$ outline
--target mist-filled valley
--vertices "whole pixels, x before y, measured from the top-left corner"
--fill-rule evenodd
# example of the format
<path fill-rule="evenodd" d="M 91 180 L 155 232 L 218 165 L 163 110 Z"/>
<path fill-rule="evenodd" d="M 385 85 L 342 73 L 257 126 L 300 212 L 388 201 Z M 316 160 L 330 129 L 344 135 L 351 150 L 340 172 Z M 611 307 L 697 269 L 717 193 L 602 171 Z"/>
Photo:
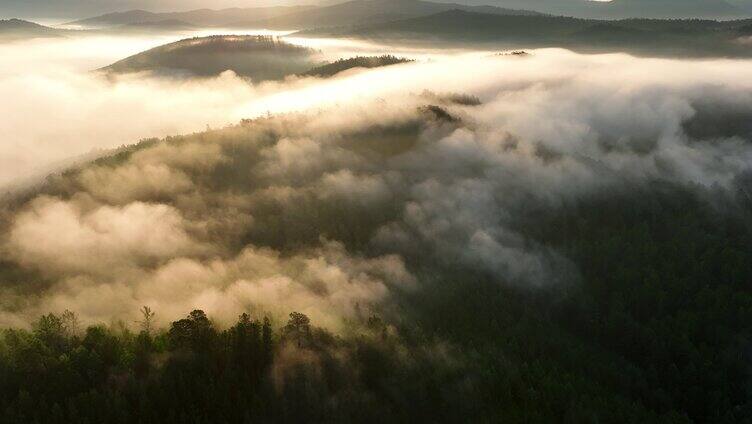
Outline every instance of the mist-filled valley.
<path fill-rule="evenodd" d="M 366 0 L 336 4 L 270 3 L 241 8 L 120 10 L 50 20 L 0 19 L 0 348 L 0 422 L 14 423 L 493 422 L 532 423 L 739 423 L 752 421 L 752 100 L 750 25 L 742 2 L 686 7 L 708 19 L 622 19 L 632 12 L 561 15 L 544 1 L 448 4 L 409 0 Z M 39 7 L 39 17 L 57 15 L 55 7 Z M 625 1 L 607 7 L 631 11 Z"/>

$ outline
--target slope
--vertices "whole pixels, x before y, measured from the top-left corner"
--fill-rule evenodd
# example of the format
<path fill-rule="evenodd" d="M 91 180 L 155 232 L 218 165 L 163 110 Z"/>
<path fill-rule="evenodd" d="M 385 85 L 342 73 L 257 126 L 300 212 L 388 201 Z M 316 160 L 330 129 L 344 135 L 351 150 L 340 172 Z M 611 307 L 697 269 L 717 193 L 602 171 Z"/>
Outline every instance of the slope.
<path fill-rule="evenodd" d="M 272 37 L 254 36 L 212 36 L 187 39 L 154 48 L 124 59 L 100 70 L 109 74 L 117 74 L 141 72 L 151 72 L 161 76 L 181 77 L 186 76 L 207 77 L 217 75 L 229 69 L 240 75 L 258 81 L 280 79 L 287 75 L 298 73 L 309 69 L 316 64 L 314 50 L 289 44 Z"/>
<path fill-rule="evenodd" d="M 357 26 L 303 31 L 301 35 L 353 37 L 404 43 L 450 43 L 472 45 L 482 44 L 487 48 L 522 48 L 561 47 L 584 51 L 613 52 L 627 52 L 635 54 L 665 56 L 749 57 L 752 53 L 749 48 L 739 41 L 740 30 L 749 24 L 748 20 L 731 21 L 727 22 L 692 20 L 657 20 L 635 19 L 611 21 L 551 16 L 516 16 L 476 13 L 459 10 L 452 10 L 430 16 Z"/>
<path fill-rule="evenodd" d="M 299 29 L 384 22 L 400 19 L 420 17 L 456 9 L 465 11 L 501 15 L 536 16 L 540 13 L 527 10 L 508 9 L 491 6 L 469 6 L 453 3 L 441 3 L 418 0 L 353 0 L 347 2 L 302 12 L 289 14 L 254 22 L 245 22 L 249 24 L 254 23 L 264 28 L 277 29 Z"/>
<path fill-rule="evenodd" d="M 139 23 L 151 23 L 163 21 L 177 20 L 198 26 L 226 26 L 239 21 L 251 21 L 267 19 L 276 16 L 305 11 L 314 8 L 310 6 L 296 6 L 286 7 L 281 6 L 277 7 L 233 8 L 217 10 L 207 9 L 201 9 L 184 12 L 177 12 L 155 13 L 143 10 L 133 10 L 122 12 L 111 13 L 95 17 L 74 21 L 67 24 L 88 27 L 109 27 Z"/>
<path fill-rule="evenodd" d="M 59 37 L 65 35 L 68 31 L 44 26 L 33 22 L 17 19 L 11 19 L 7 20 L 0 20 L 0 41 L 4 41 L 33 38 L 44 38 Z"/>

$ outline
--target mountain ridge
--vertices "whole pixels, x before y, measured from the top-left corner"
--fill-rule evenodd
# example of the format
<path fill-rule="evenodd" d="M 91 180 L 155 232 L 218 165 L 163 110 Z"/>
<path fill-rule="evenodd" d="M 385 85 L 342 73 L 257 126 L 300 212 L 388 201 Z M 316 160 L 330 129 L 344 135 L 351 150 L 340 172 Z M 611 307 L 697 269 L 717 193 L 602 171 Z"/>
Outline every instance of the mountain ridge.
<path fill-rule="evenodd" d="M 198 26 L 213 26 L 242 27 L 259 26 L 272 29 L 305 29 L 324 26 L 332 26 L 370 22 L 386 22 L 392 20 L 424 16 L 453 9 L 459 9 L 484 13 L 518 15 L 541 15 L 540 13 L 528 10 L 510 9 L 487 5 L 477 6 L 469 6 L 456 3 L 444 3 L 419 0 L 352 0 L 328 6 L 285 6 L 252 8 L 206 9 L 199 9 L 183 12 L 155 13 L 140 9 L 112 13 L 69 22 L 65 25 L 100 27 L 111 27 L 136 23 L 145 23 L 172 20 L 177 20 Z"/>
<path fill-rule="evenodd" d="M 415 18 L 443 12 L 455 9 L 460 10 L 499 15 L 522 16 L 543 16 L 541 13 L 523 9 L 511 9 L 492 6 L 469 6 L 456 3 L 442 3 L 419 0 L 402 1 L 398 0 L 353 0 L 294 14 L 282 15 L 261 21 L 253 22 L 266 28 L 277 29 L 308 28 L 338 26 L 344 22 L 352 24 L 387 22 L 397 19 Z"/>
<path fill-rule="evenodd" d="M 527 9 L 549 14 L 588 18 L 615 19 L 634 17 L 659 18 L 719 18 L 728 19 L 752 16 L 752 0 L 615 0 L 610 3 L 580 0 L 493 0 L 453 0 L 468 6 L 476 6 L 491 3 L 495 6 L 512 9 Z M 8 0 L 0 3 L 0 15 L 9 16 L 31 17 L 41 15 L 71 20 L 79 19 L 83 16 L 97 16 L 117 10 L 147 9 L 156 12 L 165 12 L 204 9 L 208 7 L 218 9 L 260 7 L 263 3 L 259 0 L 161 0 L 157 3 L 152 0 L 92 0 L 85 2 L 78 0 Z M 278 0 L 279 6 L 293 6 L 297 4 L 309 4 L 320 7 L 340 3 L 342 0 Z"/>
<path fill-rule="evenodd" d="M 33 22 L 16 18 L 10 18 L 12 19 L 0 20 L 0 40 L 6 41 L 11 40 L 29 38 L 49 38 L 60 37 L 71 31 L 46 26 Z"/>
<path fill-rule="evenodd" d="M 254 17 L 258 19 L 266 19 L 278 15 L 302 11 L 314 8 L 311 6 L 274 6 L 268 7 L 213 9 L 204 8 L 181 12 L 152 12 L 140 9 L 116 12 L 78 20 L 66 23 L 65 25 L 90 26 L 99 26 L 104 27 L 124 25 L 135 23 L 141 23 L 156 22 L 168 20 L 177 20 L 198 26 L 216 26 Z"/>
<path fill-rule="evenodd" d="M 434 43 L 439 41 L 459 44 L 490 45 L 500 48 L 520 49 L 550 47 L 560 47 L 592 52 L 625 52 L 644 55 L 657 56 L 687 55 L 691 57 L 751 57 L 752 52 L 739 41 L 740 30 L 750 23 L 750 19 L 730 21 L 698 20 L 694 19 L 680 20 L 640 19 L 606 20 L 588 19 L 545 15 L 535 16 L 516 16 L 485 14 L 454 9 L 428 16 L 378 23 L 301 31 L 295 34 L 302 36 L 330 36 L 367 39 L 381 41 L 412 43 Z"/>

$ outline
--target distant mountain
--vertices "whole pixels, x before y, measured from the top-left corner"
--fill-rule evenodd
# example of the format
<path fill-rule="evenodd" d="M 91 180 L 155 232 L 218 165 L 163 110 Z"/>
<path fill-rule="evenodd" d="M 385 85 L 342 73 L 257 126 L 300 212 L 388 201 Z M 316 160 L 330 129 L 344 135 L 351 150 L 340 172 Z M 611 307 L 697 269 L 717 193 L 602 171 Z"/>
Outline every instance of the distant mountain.
<path fill-rule="evenodd" d="M 614 19 L 630 17 L 671 18 L 738 18 L 750 16 L 752 12 L 752 0 L 614 0 L 610 2 L 581 0 L 447 0 L 467 6 L 491 4 L 502 8 L 532 10 L 549 14 L 573 16 L 587 18 L 599 18 Z M 269 5 L 268 1 L 260 0 L 71 0 L 0 0 L 0 16 L 31 16 L 68 17 L 93 16 L 117 10 L 128 10 L 143 9 L 157 12 L 170 11 L 180 11 L 206 8 L 225 9 L 234 7 L 249 8 Z M 274 4 L 281 6 L 307 5 L 318 6 L 331 6 L 343 0 L 275 0 Z"/>
<path fill-rule="evenodd" d="M 217 9 L 262 7 L 271 5 L 280 6 L 292 6 L 302 4 L 316 4 L 315 0 L 310 1 L 290 0 L 150 0 L 0 0 L 0 16 L 32 17 L 39 16 L 58 19 L 62 22 L 78 19 L 89 16 L 96 16 L 116 11 L 136 10 L 140 9 L 156 12 L 177 12 L 207 8 Z"/>
<path fill-rule="evenodd" d="M 589 21 L 575 18 L 544 16 L 509 16 L 481 13 L 476 13 L 455 9 L 427 16 L 381 23 L 306 31 L 300 31 L 301 35 L 318 35 L 351 36 L 367 38 L 418 40 L 434 37 L 438 40 L 455 41 L 469 41 L 526 40 L 530 39 L 555 41 L 561 37 L 587 28 Z"/>
<path fill-rule="evenodd" d="M 131 23 L 124 25 L 131 27 L 186 27 L 195 28 L 195 26 L 187 22 L 175 19 L 168 19 L 166 20 L 157 21 L 141 22 Z"/>
<path fill-rule="evenodd" d="M 324 6 L 288 6 L 220 9 L 200 9 L 184 12 L 155 13 L 143 10 L 134 10 L 109 14 L 76 21 L 69 24 L 91 27 L 113 27 L 128 24 L 179 20 L 195 26 L 236 27 L 253 27 L 273 29 L 304 29 L 377 23 L 421 17 L 454 10 L 510 16 L 536 16 L 548 14 L 597 19 L 646 18 L 697 18 L 730 19 L 752 15 L 752 0 L 733 0 L 750 6 L 730 4 L 728 0 L 623 0 L 601 1 L 575 0 L 457 0 L 453 3 L 418 0 L 352 0 Z M 486 5 L 491 1 L 495 6 Z"/>
<path fill-rule="evenodd" d="M 752 13 L 752 0 L 623 0 L 601 1 L 575 0 L 498 0 L 492 3 L 501 7 L 530 9 L 551 14 L 585 18 L 612 19 L 637 18 L 684 18 L 729 19 L 747 17 Z M 489 0 L 463 0 L 464 4 L 487 4 Z"/>
<path fill-rule="evenodd" d="M 549 16 L 516 16 L 475 13 L 461 10 L 452 10 L 428 16 L 389 22 L 347 27 L 301 31 L 298 35 L 333 36 L 342 36 L 408 43 L 432 43 L 481 44 L 495 48 L 514 48 L 561 47 L 584 51 L 609 52 L 620 51 L 646 55 L 669 56 L 713 56 L 752 57 L 752 49 L 738 42 L 742 31 L 750 24 L 752 20 L 741 20 L 724 22 L 708 20 L 653 20 L 639 19 L 617 20 L 599 20 Z"/>
<path fill-rule="evenodd" d="M 301 12 L 312 9 L 312 6 L 292 6 L 289 7 L 232 8 L 219 10 L 203 9 L 181 12 L 155 13 L 143 10 L 133 10 L 122 12 L 111 13 L 91 18 L 71 22 L 65 25 L 71 25 L 89 27 L 114 27 L 124 25 L 142 23 L 152 23 L 168 21 L 179 21 L 198 26 L 227 26 L 240 21 L 258 21 L 282 15 Z"/>
<path fill-rule="evenodd" d="M 126 25 L 128 24 L 148 22 L 155 22 L 171 18 L 160 16 L 165 14 L 151 12 L 143 10 L 131 10 L 124 12 L 118 12 L 110 13 L 92 18 L 84 19 L 66 23 L 63 25 L 70 26 L 101 27 Z"/>
<path fill-rule="evenodd" d="M 187 31 L 196 29 L 198 26 L 176 19 L 169 19 L 167 20 L 130 23 L 116 27 L 116 30 L 124 31 L 145 32 L 174 31 Z"/>
<path fill-rule="evenodd" d="M 590 16 L 612 18 L 701 18 L 724 19 L 735 18 L 751 15 L 746 11 L 723 0 L 614 0 L 609 2 L 590 2 L 595 14 Z"/>
<path fill-rule="evenodd" d="M 329 6 L 321 7 L 304 6 L 214 10 L 204 9 L 185 12 L 155 13 L 141 10 L 113 13 L 72 22 L 67 24 L 88 27 L 113 27 L 129 24 L 158 22 L 176 20 L 198 26 L 233 27 L 253 27 L 273 29 L 303 29 L 380 22 L 424 16 L 455 9 L 484 13 L 506 15 L 540 15 L 536 12 L 502 8 L 491 6 L 470 6 L 452 3 L 441 3 L 418 0 L 354 0 Z"/>
<path fill-rule="evenodd" d="M 273 37 L 255 36 L 212 36 L 208 37 L 186 39 L 155 48 L 124 59 L 99 70 L 108 74 L 121 74 L 141 72 L 148 72 L 167 77 L 208 77 L 217 75 L 230 69 L 241 76 L 260 81 L 281 79 L 286 76 L 303 72 L 317 65 L 317 52 L 311 49 L 290 44 Z"/>
<path fill-rule="evenodd" d="M 17 19 L 10 19 L 8 20 L 0 20 L 0 41 L 5 41 L 18 39 L 58 37 L 65 35 L 67 31 L 44 26 L 28 21 Z"/>
<path fill-rule="evenodd" d="M 442 3 L 419 0 L 353 0 L 326 7 L 322 7 L 297 13 L 283 15 L 265 20 L 245 23 L 272 29 L 299 29 L 328 27 L 369 23 L 386 22 L 394 20 L 426 16 L 455 9 L 466 11 L 500 15 L 529 16 L 542 15 L 532 11 L 501 8 L 490 6 L 470 6 L 453 3 Z"/>

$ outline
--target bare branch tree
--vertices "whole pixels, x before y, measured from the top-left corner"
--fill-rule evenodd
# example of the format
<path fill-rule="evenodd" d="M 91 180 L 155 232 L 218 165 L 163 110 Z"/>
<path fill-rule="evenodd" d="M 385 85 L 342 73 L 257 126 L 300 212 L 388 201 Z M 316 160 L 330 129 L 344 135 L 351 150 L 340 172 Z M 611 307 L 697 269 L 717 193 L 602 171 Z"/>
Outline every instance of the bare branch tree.
<path fill-rule="evenodd" d="M 148 306 L 144 306 L 140 309 L 143 319 L 140 321 L 138 321 L 141 326 L 142 330 L 148 334 L 151 334 L 153 320 L 155 313 Z"/>
<path fill-rule="evenodd" d="M 78 329 L 79 323 L 77 315 L 73 312 L 66 309 L 61 316 L 62 323 L 67 336 L 70 337 L 76 336 L 78 333 Z"/>

